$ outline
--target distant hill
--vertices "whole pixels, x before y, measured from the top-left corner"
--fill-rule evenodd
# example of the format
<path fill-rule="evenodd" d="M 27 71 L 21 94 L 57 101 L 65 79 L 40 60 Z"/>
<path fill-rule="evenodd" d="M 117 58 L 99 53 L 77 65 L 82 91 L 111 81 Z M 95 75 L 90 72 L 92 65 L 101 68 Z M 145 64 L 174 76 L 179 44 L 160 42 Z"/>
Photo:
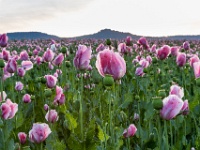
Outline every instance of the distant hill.
<path fill-rule="evenodd" d="M 170 36 L 166 37 L 166 39 L 175 40 L 200 40 L 200 35 L 177 35 L 175 36 Z"/>
<path fill-rule="evenodd" d="M 109 39 L 107 38 L 119 40 L 121 39 L 125 39 L 127 36 L 131 36 L 133 38 L 131 39 L 137 40 L 141 37 L 143 36 L 141 35 L 135 35 L 130 33 L 124 32 L 115 31 L 110 29 L 103 29 L 96 33 L 92 34 L 75 37 L 69 38 L 63 38 L 66 39 L 103 39 Z M 62 39 L 59 37 L 54 35 L 50 35 L 45 33 L 37 32 L 15 32 L 13 33 L 9 33 L 7 34 L 10 40 L 17 39 L 15 40 L 26 39 Z M 170 40 L 200 40 L 200 35 L 176 35 L 178 36 L 153 37 L 145 37 L 148 39 L 152 39 L 159 40 L 157 39 Z"/>
<path fill-rule="evenodd" d="M 7 33 L 8 36 L 10 40 L 14 40 L 15 38 L 15 40 L 26 39 L 59 39 L 59 37 L 57 36 L 51 35 L 45 34 L 47 33 L 35 32 L 15 32 L 13 33 Z"/>
<path fill-rule="evenodd" d="M 115 39 L 119 40 L 120 39 L 124 39 L 128 36 L 129 36 L 133 37 L 131 38 L 137 40 L 141 37 L 143 36 L 141 35 L 135 35 L 130 33 L 124 32 L 115 31 L 110 29 L 104 29 L 96 33 L 82 36 L 76 37 L 73 38 L 80 39 L 106 39 L 110 38 L 111 39 Z M 175 36 L 169 36 L 153 37 L 145 37 L 148 39 L 153 39 L 158 40 L 156 39 L 171 40 L 200 40 L 200 35 L 177 35 Z"/>
<path fill-rule="evenodd" d="M 128 36 L 130 36 L 134 39 L 139 39 L 137 38 L 142 37 L 140 36 L 134 35 L 130 33 L 126 33 L 112 30 L 110 29 L 104 29 L 98 32 L 93 34 L 87 35 L 76 37 L 74 38 L 79 39 L 106 39 L 110 38 L 112 39 L 116 39 L 120 40 L 118 39 L 123 39 L 127 37 Z"/>

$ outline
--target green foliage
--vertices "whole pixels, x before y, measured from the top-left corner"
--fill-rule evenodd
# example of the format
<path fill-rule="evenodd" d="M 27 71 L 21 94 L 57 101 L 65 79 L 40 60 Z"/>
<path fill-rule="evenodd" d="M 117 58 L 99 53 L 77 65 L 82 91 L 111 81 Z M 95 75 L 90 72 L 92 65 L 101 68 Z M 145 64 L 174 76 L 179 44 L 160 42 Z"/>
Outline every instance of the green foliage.
<path fill-rule="evenodd" d="M 176 64 L 176 57 L 170 56 L 164 60 L 159 60 L 151 53 L 139 48 L 131 53 L 122 54 L 126 64 L 126 75 L 118 83 L 112 79 L 113 85 L 108 88 L 103 85 L 103 79 L 95 67 L 96 58 L 92 56 L 90 64 L 93 68 L 92 71 L 77 71 L 73 65 L 73 60 L 79 44 L 86 41 L 71 41 L 66 48 L 62 47 L 59 52 L 65 53 L 69 50 L 69 55 L 66 55 L 63 64 L 59 66 L 54 66 L 53 70 L 48 69 L 48 63 L 34 64 L 33 69 L 27 70 L 25 76 L 21 78 L 16 73 L 11 77 L 5 80 L 3 84 L 3 88 L 9 98 L 14 102 L 18 103 L 18 111 L 14 118 L 6 120 L 0 118 L 0 150 L 12 150 L 16 146 L 20 144 L 17 135 L 20 131 L 28 134 L 33 124 L 37 122 L 48 123 L 52 131 L 48 138 L 43 143 L 43 148 L 50 150 L 94 150 L 99 149 L 120 150 L 137 149 L 135 150 L 152 149 L 159 150 L 168 148 L 174 150 L 195 148 L 200 150 L 200 100 L 200 89 L 195 79 L 192 67 L 188 64 L 180 68 Z M 160 109 L 162 109 L 161 103 L 157 104 L 153 101 L 153 97 L 159 97 L 160 102 L 169 95 L 170 85 L 176 84 L 184 88 L 184 95 L 183 100 L 188 100 L 189 104 L 189 115 L 183 115 L 181 111 L 175 118 L 166 122 L 168 127 L 164 128 L 164 120 L 160 118 Z M 53 75 L 57 69 L 61 69 L 62 73 L 58 78 L 57 86 L 63 87 L 63 93 L 66 97 L 64 105 L 54 106 L 53 101 L 56 95 L 56 87 L 49 89 L 46 85 L 45 75 L 49 74 Z M 144 69 L 145 74 L 142 76 L 136 76 L 135 71 L 139 64 L 133 64 L 132 61 L 139 55 L 140 51 L 144 53 L 140 56 L 144 58 L 150 54 L 153 58 L 153 63 L 148 68 Z M 17 45 L 17 40 L 7 48 L 11 53 L 14 49 L 19 53 L 23 50 L 30 50 L 30 57 L 33 53 L 31 51 L 37 47 L 34 40 L 31 47 L 27 44 Z M 44 104 L 48 104 L 49 109 L 55 109 L 59 115 L 59 119 L 56 123 L 51 124 L 46 121 L 45 116 L 47 112 L 43 108 Z M 123 132 L 130 124 L 134 124 L 137 128 L 137 132 L 134 136 L 127 138 L 123 138 Z M 21 150 L 35 150 L 40 146 L 31 142 L 28 137 L 26 144 L 21 146 Z M 91 46 L 93 55 L 96 55 L 95 48 L 104 41 L 89 41 L 85 45 Z M 108 38 L 105 42 L 110 49 L 114 46 L 115 52 L 120 41 L 113 41 Z M 20 92 L 15 91 L 15 81 L 21 81 L 24 85 L 24 89 Z M 43 55 L 43 50 L 47 49 L 49 41 L 40 41 L 41 50 L 39 56 Z M 27 104 L 22 102 L 22 96 L 27 93 L 31 95 L 31 103 Z M 81 133 L 80 104 L 80 97 L 82 101 L 83 125 L 83 133 Z M 181 45 L 181 41 L 173 43 L 169 41 L 164 41 L 169 45 Z M 86 76 L 81 84 L 81 78 L 76 77 L 78 73 Z M 20 67 L 22 61 L 17 59 L 18 67 Z M 158 48 L 164 43 L 158 41 Z M 65 41 L 61 41 L 61 45 L 66 45 Z M 93 88 L 83 88 L 89 85 Z M 95 82 L 95 87 L 91 86 Z M 151 41 L 151 45 L 155 42 Z M 136 118 L 135 114 L 139 115 Z M 109 108 L 111 109 L 109 114 Z"/>
<path fill-rule="evenodd" d="M 75 130 L 73 129 L 77 128 L 77 123 L 76 119 L 74 119 L 72 115 L 70 113 L 66 113 L 68 114 L 65 114 L 65 121 L 66 125 L 69 130 Z"/>
<path fill-rule="evenodd" d="M 105 142 L 106 141 L 110 138 L 105 132 L 105 130 L 104 132 L 100 126 L 98 126 L 98 137 L 101 142 Z"/>

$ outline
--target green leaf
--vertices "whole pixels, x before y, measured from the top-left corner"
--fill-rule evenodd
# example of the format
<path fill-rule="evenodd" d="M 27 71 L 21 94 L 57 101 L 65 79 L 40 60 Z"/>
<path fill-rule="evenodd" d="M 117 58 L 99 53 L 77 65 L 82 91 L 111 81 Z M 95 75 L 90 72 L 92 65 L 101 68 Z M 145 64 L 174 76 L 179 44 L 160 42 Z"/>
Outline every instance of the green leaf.
<path fill-rule="evenodd" d="M 0 149 L 4 149 L 4 143 L 5 145 L 4 139 L 4 135 L 2 129 L 0 129 Z"/>
<path fill-rule="evenodd" d="M 16 121 L 17 119 L 16 124 L 16 128 L 19 128 L 22 124 L 23 126 L 24 121 L 24 117 L 22 111 L 18 111 L 16 118 L 17 117 Z"/>
<path fill-rule="evenodd" d="M 0 127 L 4 126 L 3 125 L 3 122 L 1 118 L 0 119 Z"/>
<path fill-rule="evenodd" d="M 190 102 L 189 106 L 190 104 L 190 110 L 194 110 L 194 108 L 198 105 L 199 101 L 199 100 L 196 99 L 194 100 L 191 102 Z"/>
<path fill-rule="evenodd" d="M 97 148 L 96 149 L 97 145 L 94 143 L 90 144 L 87 148 L 87 150 L 96 150 Z"/>
<path fill-rule="evenodd" d="M 129 93 L 125 94 L 125 100 L 120 106 L 122 109 L 127 108 L 130 103 L 133 102 L 133 97 L 132 93 Z"/>
<path fill-rule="evenodd" d="M 153 106 L 151 102 L 149 102 L 146 106 L 145 110 L 146 108 L 145 115 L 145 120 L 148 120 L 154 117 L 154 113 L 155 113 Z"/>
<path fill-rule="evenodd" d="M 200 114 L 200 105 L 196 105 L 194 108 L 194 111 L 195 115 L 199 116 Z"/>
<path fill-rule="evenodd" d="M 54 147 L 54 149 L 61 150 L 65 150 L 66 148 L 66 143 L 65 145 L 64 141 L 60 141 L 62 142 L 55 142 Z"/>
<path fill-rule="evenodd" d="M 14 140 L 12 139 L 10 139 L 6 144 L 6 150 L 14 150 L 15 146 Z"/>
<path fill-rule="evenodd" d="M 98 127 L 98 137 L 100 141 L 101 139 L 101 142 L 107 141 L 110 137 L 104 132 L 103 131 L 99 125 Z"/>
<path fill-rule="evenodd" d="M 77 122 L 75 118 L 73 118 L 73 116 L 69 113 L 68 112 L 65 116 L 66 121 L 67 125 L 67 128 L 70 130 L 75 130 L 73 129 L 77 128 Z"/>
<path fill-rule="evenodd" d="M 77 137 L 75 137 L 72 133 L 68 139 L 67 138 L 67 143 L 70 149 L 73 150 L 82 150 L 83 148 L 81 147 L 83 147 L 81 142 L 79 141 Z"/>
<path fill-rule="evenodd" d="M 31 146 L 26 146 L 22 147 L 22 150 L 31 150 L 30 147 Z"/>
<path fill-rule="evenodd" d="M 11 132 L 13 129 L 14 125 L 13 120 L 14 119 L 16 119 L 14 118 L 12 119 L 6 120 L 5 119 L 6 124 L 5 122 L 3 133 L 4 131 L 4 140 L 7 141 L 10 136 Z"/>

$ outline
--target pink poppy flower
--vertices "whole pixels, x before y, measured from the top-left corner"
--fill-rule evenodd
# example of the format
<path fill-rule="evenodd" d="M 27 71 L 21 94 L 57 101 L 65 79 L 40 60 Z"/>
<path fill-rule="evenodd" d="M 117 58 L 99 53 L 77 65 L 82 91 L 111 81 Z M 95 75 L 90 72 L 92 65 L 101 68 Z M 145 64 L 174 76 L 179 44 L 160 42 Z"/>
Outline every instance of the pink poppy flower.
<path fill-rule="evenodd" d="M 190 49 L 190 45 L 188 41 L 186 41 L 183 43 L 183 47 L 185 50 L 189 50 Z"/>
<path fill-rule="evenodd" d="M 171 47 L 171 55 L 173 56 L 177 56 L 177 55 L 179 51 L 179 47 L 175 46 L 173 47 Z"/>
<path fill-rule="evenodd" d="M 186 63 L 186 54 L 184 53 L 180 53 L 180 51 L 177 55 L 176 60 L 177 65 L 180 67 L 184 66 Z"/>
<path fill-rule="evenodd" d="M 81 70 L 87 70 L 89 68 L 90 64 L 91 54 L 92 52 L 91 47 L 87 47 L 84 45 L 80 45 L 79 44 L 78 49 L 76 53 L 76 55 L 73 61 L 74 63 L 74 67 L 75 65 L 76 69 Z"/>
<path fill-rule="evenodd" d="M 188 100 L 185 100 L 182 108 L 181 109 L 183 115 L 188 115 L 189 111 L 189 107 Z"/>
<path fill-rule="evenodd" d="M 156 51 L 157 55 L 157 58 L 161 60 L 163 60 L 167 58 L 171 52 L 171 50 L 169 46 L 167 45 L 165 45 Z"/>
<path fill-rule="evenodd" d="M 135 73 L 135 75 L 139 76 L 143 76 L 144 75 L 143 68 L 144 67 L 137 67 Z"/>
<path fill-rule="evenodd" d="M 4 48 L 2 52 L 3 58 L 5 61 L 8 61 L 10 57 L 10 52 L 5 49 Z"/>
<path fill-rule="evenodd" d="M 45 141 L 45 140 L 49 135 L 51 133 L 51 129 L 50 129 L 48 124 L 44 123 L 34 123 L 32 128 L 29 132 L 29 138 L 31 142 L 36 143 L 40 143 L 44 141 Z"/>
<path fill-rule="evenodd" d="M 127 36 L 126 39 L 126 44 L 127 46 L 131 46 L 132 42 L 132 40 L 131 36 Z"/>
<path fill-rule="evenodd" d="M 27 134 L 23 132 L 19 132 L 18 134 L 18 138 L 21 144 L 25 144 L 26 142 Z"/>
<path fill-rule="evenodd" d="M 141 45 L 146 49 L 150 48 L 149 47 L 148 43 L 145 37 L 141 37 L 138 41 L 137 43 Z"/>
<path fill-rule="evenodd" d="M 24 85 L 23 86 L 22 82 L 18 81 L 20 82 L 16 82 L 15 89 L 15 90 L 20 91 L 23 89 Z"/>
<path fill-rule="evenodd" d="M 20 60 L 28 60 L 29 58 L 29 56 L 26 50 L 25 50 L 21 52 L 20 55 Z"/>
<path fill-rule="evenodd" d="M 44 61 L 49 62 L 51 62 L 53 59 L 55 54 L 54 53 L 51 49 L 48 48 L 47 50 L 43 55 L 43 57 Z"/>
<path fill-rule="evenodd" d="M 63 93 L 63 89 L 61 87 L 57 86 L 56 87 L 56 95 L 54 99 L 54 105 L 61 105 L 65 103 L 65 95 Z"/>
<path fill-rule="evenodd" d="M 100 75 L 104 77 L 107 74 L 112 75 L 112 77 L 116 80 L 120 79 L 121 78 L 125 75 L 126 71 L 126 64 L 124 58 L 119 55 L 119 53 L 111 51 L 112 50 L 106 49 L 98 53 L 96 63 L 96 68 L 97 68 Z"/>
<path fill-rule="evenodd" d="M 31 96 L 29 94 L 25 94 L 22 99 L 24 103 L 30 103 L 31 101 Z"/>
<path fill-rule="evenodd" d="M 125 129 L 123 133 L 123 136 L 126 138 L 134 136 L 137 130 L 136 126 L 134 124 L 130 124 L 132 125 L 129 125 L 128 129 Z"/>
<path fill-rule="evenodd" d="M 15 59 L 13 58 L 11 59 L 10 59 L 5 67 L 7 71 L 7 72 L 11 73 L 15 73 L 13 72 L 17 71 L 17 63 Z"/>
<path fill-rule="evenodd" d="M 123 54 L 126 53 L 127 53 L 126 43 L 120 43 L 118 46 L 118 52 Z"/>
<path fill-rule="evenodd" d="M 193 63 L 193 67 L 194 73 L 196 79 L 200 77 L 200 61 Z"/>
<path fill-rule="evenodd" d="M 22 68 L 18 68 L 17 71 L 18 76 L 23 77 L 25 75 L 26 71 Z"/>
<path fill-rule="evenodd" d="M 167 120 L 171 120 L 172 119 L 178 115 L 180 113 L 181 109 L 182 108 L 184 103 L 183 102 L 181 98 L 180 98 L 176 95 L 169 95 L 169 96 L 163 99 L 163 107 L 160 111 L 160 115 L 163 119 Z"/>
<path fill-rule="evenodd" d="M 104 50 L 105 48 L 104 44 L 100 43 L 102 44 L 98 44 L 100 45 L 96 48 L 96 52 L 99 52 Z"/>
<path fill-rule="evenodd" d="M 179 87 L 181 86 L 176 85 L 172 85 L 170 88 L 170 90 L 169 94 L 172 95 L 176 95 L 180 98 L 183 98 L 184 96 L 184 92 L 183 88 Z"/>
<path fill-rule="evenodd" d="M 64 59 L 64 56 L 61 52 L 60 54 L 56 56 L 56 57 L 52 62 L 53 65 L 57 65 L 57 66 L 61 65 Z"/>
<path fill-rule="evenodd" d="M 55 110 L 49 110 L 45 116 L 45 118 L 48 122 L 52 123 L 56 123 L 54 122 L 58 121 L 59 116 L 58 115 L 57 111 Z"/>
<path fill-rule="evenodd" d="M 46 80 L 46 84 L 48 88 L 52 88 L 56 85 L 57 81 L 57 78 L 55 76 L 49 75 L 45 75 Z"/>
<path fill-rule="evenodd" d="M 194 63 L 199 61 L 199 57 L 196 55 L 192 56 L 189 60 L 189 63 L 192 68 Z"/>
<path fill-rule="evenodd" d="M 1 35 L 0 33 L 0 46 L 2 47 L 6 47 L 8 43 L 8 38 L 7 34 L 3 34 Z"/>
<path fill-rule="evenodd" d="M 33 63 L 30 61 L 22 61 L 21 65 L 22 67 L 22 69 L 23 67 L 25 71 L 26 69 L 26 71 L 32 69 L 33 67 Z"/>
<path fill-rule="evenodd" d="M 13 102 L 9 99 L 7 99 L 5 103 L 2 103 L 1 108 L 2 114 L 2 118 L 6 120 L 8 119 L 12 119 L 15 115 L 18 110 L 18 104 L 14 103 L 11 103 Z"/>

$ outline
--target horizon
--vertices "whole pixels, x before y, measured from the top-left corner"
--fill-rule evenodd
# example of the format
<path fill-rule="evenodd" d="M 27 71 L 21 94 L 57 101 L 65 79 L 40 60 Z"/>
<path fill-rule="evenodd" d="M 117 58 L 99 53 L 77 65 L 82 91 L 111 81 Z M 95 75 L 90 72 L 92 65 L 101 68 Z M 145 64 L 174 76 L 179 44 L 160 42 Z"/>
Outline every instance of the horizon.
<path fill-rule="evenodd" d="M 77 1 L 69 0 L 57 0 L 59 1 L 49 0 L 40 1 L 38 0 L 32 1 L 20 0 L 16 1 L 12 0 L 0 0 L 0 21 L 1 19 L 0 33 L 23 32 L 40 32 L 61 37 L 76 37 L 96 33 L 103 29 L 110 29 L 116 31 L 128 33 L 135 35 L 149 37 L 165 37 L 169 36 L 200 35 L 200 18 L 195 14 L 200 14 L 200 10 L 198 7 L 200 3 L 198 0 L 193 0 L 189 1 L 183 0 L 170 0 L 166 1 L 154 0 L 150 1 L 146 0 L 142 1 L 128 0 L 125 2 L 121 0 L 112 0 L 108 1 L 104 0 L 75 0 Z"/>
<path fill-rule="evenodd" d="M 103 30 L 110 30 L 116 32 L 124 33 L 126 34 L 130 34 L 134 36 L 145 37 L 155 38 L 159 38 L 160 37 L 160 38 L 167 37 L 182 36 L 200 36 L 200 34 L 193 35 L 191 34 L 192 35 L 187 34 L 183 35 L 175 35 L 163 36 L 147 36 L 139 35 L 128 32 L 124 32 L 111 29 L 105 28 L 106 29 L 102 29 L 94 33 L 93 33 L 82 35 L 71 37 L 61 37 L 57 35 L 53 34 L 45 33 L 46 32 L 34 31 L 23 31 L 9 32 L 6 34 L 19 33 L 39 33 L 46 34 L 51 36 L 55 36 L 59 38 L 75 38 L 85 36 L 96 34 L 102 31 Z"/>

